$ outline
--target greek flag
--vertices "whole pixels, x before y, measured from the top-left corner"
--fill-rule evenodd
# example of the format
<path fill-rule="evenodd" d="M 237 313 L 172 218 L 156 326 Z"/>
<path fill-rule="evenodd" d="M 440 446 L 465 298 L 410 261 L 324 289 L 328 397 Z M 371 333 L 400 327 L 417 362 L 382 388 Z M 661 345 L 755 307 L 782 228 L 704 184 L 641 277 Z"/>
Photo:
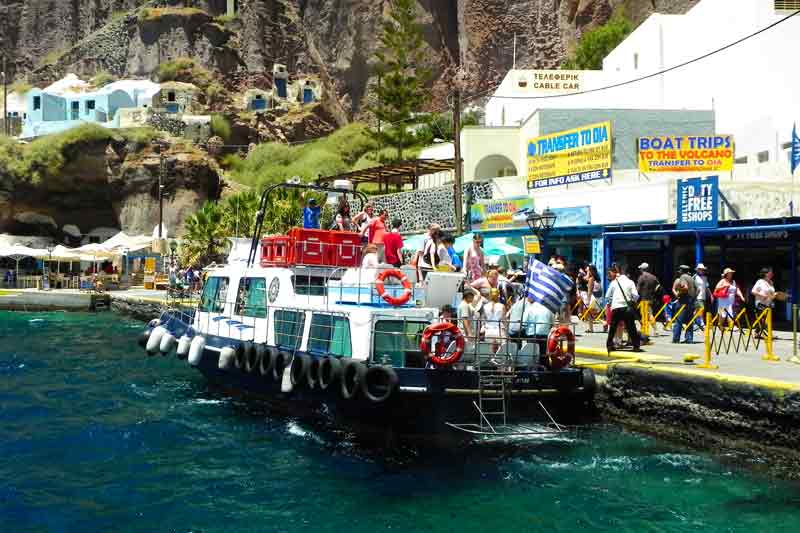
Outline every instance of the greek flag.
<path fill-rule="evenodd" d="M 799 164 L 800 166 L 800 139 L 796 132 L 796 125 L 794 125 L 792 133 L 791 152 L 791 169 L 792 175 Z"/>
<path fill-rule="evenodd" d="M 573 282 L 569 277 L 555 269 L 548 266 L 531 256 L 528 265 L 528 272 L 526 282 L 526 291 L 528 296 L 532 297 L 534 301 L 538 302 L 554 313 L 558 313 L 566 299 L 567 293 L 573 288 Z"/>

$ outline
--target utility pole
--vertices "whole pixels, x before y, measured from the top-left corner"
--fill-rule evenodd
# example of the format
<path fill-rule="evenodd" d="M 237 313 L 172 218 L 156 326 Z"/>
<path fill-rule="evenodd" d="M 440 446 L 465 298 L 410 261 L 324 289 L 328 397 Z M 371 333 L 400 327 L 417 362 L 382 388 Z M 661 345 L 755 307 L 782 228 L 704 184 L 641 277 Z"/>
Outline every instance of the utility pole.
<path fill-rule="evenodd" d="M 464 230 L 463 224 L 462 203 L 462 164 L 460 140 L 461 122 L 461 93 L 458 81 L 455 85 L 455 89 L 453 101 L 454 150 L 454 162 L 455 166 L 454 179 L 455 222 L 456 235 L 461 235 Z"/>
<path fill-rule="evenodd" d="M 6 54 L 3 52 L 2 67 L 3 97 L 3 122 L 4 134 L 9 137 L 11 132 L 8 117 L 9 115 L 7 107 L 8 97 L 7 68 L 7 63 Z"/>
<path fill-rule="evenodd" d="M 158 184 L 159 210 L 159 216 L 158 237 L 160 241 L 162 239 L 163 217 L 163 201 L 164 179 L 166 161 L 164 152 L 164 148 L 162 145 L 160 152 Z"/>

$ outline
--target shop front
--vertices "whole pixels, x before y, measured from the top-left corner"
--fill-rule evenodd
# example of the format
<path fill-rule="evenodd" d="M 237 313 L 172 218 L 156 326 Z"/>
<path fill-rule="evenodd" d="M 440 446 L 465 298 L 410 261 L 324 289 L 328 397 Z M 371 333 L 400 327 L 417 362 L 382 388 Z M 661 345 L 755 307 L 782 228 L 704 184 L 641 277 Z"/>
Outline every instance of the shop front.
<path fill-rule="evenodd" d="M 790 298 L 776 307 L 776 321 L 790 321 L 791 302 L 798 302 L 798 242 L 800 238 L 800 217 L 778 219 L 742 220 L 719 222 L 719 227 L 693 230 L 678 229 L 675 224 L 651 226 L 624 226 L 606 227 L 603 234 L 606 261 L 621 264 L 634 273 L 639 264 L 646 262 L 651 265 L 651 271 L 661 279 L 664 286 L 670 286 L 679 265 L 684 264 L 694 267 L 701 262 L 707 267 L 709 279 L 714 285 L 720 278 L 724 268 L 731 268 L 736 271 L 735 279 L 746 297 L 759 277 L 759 271 L 765 267 L 771 267 L 775 273 L 774 281 L 776 289 L 788 293 Z"/>

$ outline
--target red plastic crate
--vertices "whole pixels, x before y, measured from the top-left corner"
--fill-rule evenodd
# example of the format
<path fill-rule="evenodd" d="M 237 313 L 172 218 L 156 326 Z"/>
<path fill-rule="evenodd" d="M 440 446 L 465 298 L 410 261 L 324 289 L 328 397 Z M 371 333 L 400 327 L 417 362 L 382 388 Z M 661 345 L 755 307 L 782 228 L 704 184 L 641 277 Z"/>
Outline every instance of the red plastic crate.
<path fill-rule="evenodd" d="M 332 266 L 353 267 L 359 267 L 361 262 L 362 248 L 361 236 L 357 233 L 351 232 L 330 231 L 330 240 L 326 252 L 327 256 L 326 263 Z"/>
<path fill-rule="evenodd" d="M 292 253 L 290 261 L 295 264 L 308 265 L 324 265 L 326 261 L 326 251 L 329 241 L 331 232 L 322 230 L 315 229 L 293 228 L 289 234 L 293 240 Z"/>
<path fill-rule="evenodd" d="M 273 236 L 264 238 L 261 240 L 262 248 L 262 252 L 261 265 L 265 267 L 272 266 L 287 266 L 291 264 L 292 238 L 287 236 Z"/>

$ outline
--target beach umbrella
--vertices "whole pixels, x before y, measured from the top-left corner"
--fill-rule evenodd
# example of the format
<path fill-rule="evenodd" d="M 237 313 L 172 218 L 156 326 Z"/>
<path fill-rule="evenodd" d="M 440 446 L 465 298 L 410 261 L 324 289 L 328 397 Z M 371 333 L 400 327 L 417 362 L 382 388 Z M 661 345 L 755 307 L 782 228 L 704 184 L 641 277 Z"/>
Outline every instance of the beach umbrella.
<path fill-rule="evenodd" d="M 467 233 L 455 239 L 454 245 L 453 247 L 457 254 L 461 254 L 470 246 L 473 240 L 474 233 Z"/>
<path fill-rule="evenodd" d="M 490 256 L 502 256 L 522 253 L 522 248 L 508 243 L 506 237 L 501 237 L 499 238 L 493 238 L 485 239 L 483 247 L 485 255 Z"/>
<path fill-rule="evenodd" d="M 19 261 L 26 257 L 30 257 L 40 259 L 48 257 L 48 251 L 45 249 L 40 249 L 32 248 L 16 243 L 13 246 L 0 249 L 0 256 L 10 257 L 8 258 L 15 260 L 16 264 L 15 268 L 17 280 L 19 277 Z"/>

